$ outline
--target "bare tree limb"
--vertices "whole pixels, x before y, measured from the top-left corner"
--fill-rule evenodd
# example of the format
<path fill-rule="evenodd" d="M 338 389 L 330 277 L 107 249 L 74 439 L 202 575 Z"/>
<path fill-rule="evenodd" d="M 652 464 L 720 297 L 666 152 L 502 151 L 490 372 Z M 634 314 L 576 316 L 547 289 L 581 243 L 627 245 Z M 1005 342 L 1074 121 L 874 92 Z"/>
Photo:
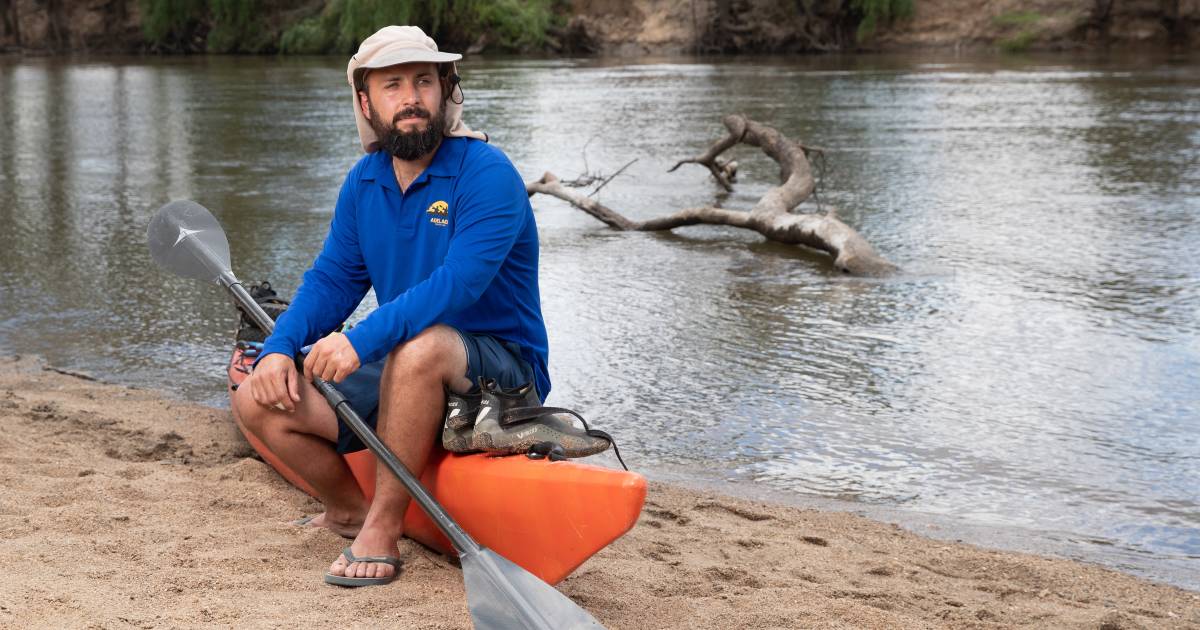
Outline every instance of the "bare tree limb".
<path fill-rule="evenodd" d="M 531 196 L 536 193 L 540 193 L 553 196 L 568 202 L 606 224 L 615 229 L 623 231 L 638 230 L 638 224 L 629 220 L 619 213 L 590 198 L 568 190 L 557 177 L 550 172 L 546 172 L 541 179 L 526 184 L 527 193 Z"/>
<path fill-rule="evenodd" d="M 634 158 L 619 169 L 612 175 L 606 178 L 594 189 L 588 194 L 588 198 L 594 196 L 604 187 L 616 177 L 626 170 L 628 167 L 636 162 L 638 158 Z"/>
<path fill-rule="evenodd" d="M 646 221 L 634 221 L 594 200 L 565 188 L 556 176 L 548 172 L 540 179 L 526 184 L 528 195 L 543 193 L 562 199 L 615 229 L 626 231 L 655 231 L 700 224 L 726 225 L 754 230 L 771 240 L 810 247 L 830 253 L 838 269 L 854 275 L 878 276 L 893 273 L 898 268 L 878 254 L 870 244 L 852 228 L 841 221 L 832 207 L 824 214 L 793 213 L 793 209 L 813 194 L 816 184 L 806 153 L 822 151 L 816 148 L 808 148 L 788 139 L 775 129 L 738 115 L 730 115 L 723 119 L 729 135 L 712 145 L 705 154 L 680 161 L 670 171 L 688 162 L 705 165 L 726 190 L 732 189 L 728 179 L 734 173 L 716 159 L 721 153 L 740 143 L 759 147 L 779 164 L 781 184 L 768 190 L 749 212 L 712 207 L 689 208 Z"/>
<path fill-rule="evenodd" d="M 747 120 L 739 116 L 735 117 L 726 116 L 726 125 L 729 130 L 729 135 L 714 143 L 707 152 L 701 155 L 681 160 L 667 171 L 671 173 L 686 163 L 696 163 L 706 166 L 721 186 L 728 192 L 732 192 L 733 188 L 728 178 L 723 165 L 717 163 L 717 156 L 742 141 L 745 133 L 745 127 L 730 126 L 729 119 L 736 117 L 735 126 Z"/>

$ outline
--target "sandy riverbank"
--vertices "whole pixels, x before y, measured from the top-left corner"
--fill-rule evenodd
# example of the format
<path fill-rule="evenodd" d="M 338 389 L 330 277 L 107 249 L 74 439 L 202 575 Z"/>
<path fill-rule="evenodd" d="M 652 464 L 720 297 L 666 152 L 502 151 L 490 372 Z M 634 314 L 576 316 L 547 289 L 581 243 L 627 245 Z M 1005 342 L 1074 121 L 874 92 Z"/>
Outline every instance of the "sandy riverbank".
<path fill-rule="evenodd" d="M 321 574 L 344 542 L 326 531 L 293 527 L 287 522 L 320 507 L 252 457 L 224 411 L 169 400 L 154 392 L 103 384 L 50 371 L 33 359 L 0 360 L 0 627 L 83 627 L 92 628 L 227 626 L 250 627 L 302 626 L 469 628 L 460 572 L 442 556 L 405 542 L 406 572 L 390 587 L 347 590 L 322 584 Z M 767 505 L 652 483 L 644 514 L 635 529 L 585 564 L 559 587 L 610 628 L 1010 627 L 1103 628 L 1200 628 L 1200 594 L 1152 583 L 1093 566 L 932 540 L 853 515 Z"/>

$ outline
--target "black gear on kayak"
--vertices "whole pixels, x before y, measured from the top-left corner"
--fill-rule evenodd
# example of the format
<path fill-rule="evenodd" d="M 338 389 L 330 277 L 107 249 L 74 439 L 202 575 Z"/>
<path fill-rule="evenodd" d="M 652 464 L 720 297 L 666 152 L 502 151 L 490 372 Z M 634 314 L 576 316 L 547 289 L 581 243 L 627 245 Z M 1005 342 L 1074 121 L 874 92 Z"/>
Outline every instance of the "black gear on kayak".
<path fill-rule="evenodd" d="M 443 448 L 451 452 L 460 453 L 476 452 L 472 447 L 475 420 L 481 400 L 481 394 L 477 392 L 473 394 L 460 394 L 447 390 L 446 394 L 447 402 L 442 438 Z"/>
<path fill-rule="evenodd" d="M 553 418 L 561 421 L 558 414 L 568 414 L 578 419 L 583 425 L 585 434 L 591 437 L 606 440 L 613 449 L 614 453 L 624 469 L 629 470 L 623 459 L 615 442 L 611 435 L 604 431 L 590 428 L 586 420 L 578 413 L 569 409 L 558 407 L 524 407 L 510 409 L 501 416 L 500 424 L 505 427 L 547 418 Z M 559 461 L 568 457 L 579 457 L 579 455 L 572 455 L 565 451 L 562 445 L 551 442 L 545 442 L 538 446 L 545 451 L 545 456 L 552 461 Z"/>
<path fill-rule="evenodd" d="M 528 453 L 536 447 L 535 456 L 543 454 L 553 460 L 582 457 L 602 452 L 611 446 L 623 468 L 628 469 L 621 456 L 613 438 L 605 432 L 590 428 L 580 414 L 566 408 L 541 406 L 532 382 L 510 390 L 501 389 L 493 380 L 480 379 L 480 400 L 475 415 L 471 449 L 506 454 Z M 583 423 L 583 429 L 574 426 L 570 419 L 571 415 Z"/>
<path fill-rule="evenodd" d="M 245 287 L 251 296 L 273 320 L 277 320 L 280 315 L 288 308 L 290 302 L 278 296 L 267 280 L 257 284 L 252 284 Z M 246 313 L 239 305 L 238 307 L 239 318 L 236 338 L 237 342 L 249 342 L 260 343 L 265 341 L 267 335 Z"/>

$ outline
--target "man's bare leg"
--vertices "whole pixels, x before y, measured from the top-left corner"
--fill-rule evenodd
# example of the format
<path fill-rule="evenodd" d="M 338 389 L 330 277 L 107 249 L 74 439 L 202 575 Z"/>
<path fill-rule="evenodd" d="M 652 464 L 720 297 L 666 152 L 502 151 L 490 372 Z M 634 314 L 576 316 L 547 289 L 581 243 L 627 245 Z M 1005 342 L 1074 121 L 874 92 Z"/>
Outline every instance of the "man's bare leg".
<path fill-rule="evenodd" d="M 309 522 L 312 526 L 325 527 L 341 535 L 351 537 L 358 534 L 368 509 L 368 504 L 345 461 L 335 450 L 338 433 L 336 416 L 325 400 L 312 384 L 301 377 L 300 398 L 293 413 L 259 405 L 241 388 L 234 394 L 232 407 L 236 420 L 266 444 L 286 465 L 312 486 L 325 507 L 325 512 Z"/>
<path fill-rule="evenodd" d="M 444 388 L 465 393 L 472 385 L 466 377 L 467 358 L 461 337 L 454 329 L 440 325 L 428 329 L 396 349 L 389 356 L 382 375 L 378 435 L 413 474 L 419 478 L 425 467 L 430 450 L 440 430 L 445 406 Z M 362 528 L 351 547 L 354 556 L 397 555 L 397 543 L 403 532 L 403 517 L 410 500 L 409 494 L 387 468 L 381 465 L 377 468 L 376 493 Z M 329 568 L 330 574 L 351 577 L 389 577 L 396 571 L 390 565 L 378 563 L 353 563 L 348 566 L 342 555 Z"/>

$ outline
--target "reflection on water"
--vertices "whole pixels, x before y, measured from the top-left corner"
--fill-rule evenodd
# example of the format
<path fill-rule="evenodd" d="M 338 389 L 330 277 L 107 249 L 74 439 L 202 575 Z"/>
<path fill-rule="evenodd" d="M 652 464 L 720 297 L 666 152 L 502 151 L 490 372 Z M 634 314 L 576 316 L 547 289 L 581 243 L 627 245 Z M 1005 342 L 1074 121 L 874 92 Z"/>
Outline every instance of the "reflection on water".
<path fill-rule="evenodd" d="M 722 197 L 701 167 L 665 172 L 678 158 L 701 151 L 722 132 L 720 115 L 738 111 L 829 150 L 821 196 L 906 271 L 895 279 L 869 280 L 838 277 L 820 255 L 771 244 L 736 230 L 699 226 L 664 235 L 613 233 L 554 199 L 535 198 L 542 243 L 542 288 L 551 338 L 552 402 L 578 408 L 618 436 L 636 467 L 793 493 L 840 498 L 1023 531 L 1057 551 L 1200 588 L 1194 560 L 1200 559 L 1200 323 L 1200 227 L 1200 70 L 1187 60 L 1085 61 L 1051 57 L 979 61 L 828 57 L 811 59 L 647 62 L 470 60 L 463 66 L 470 124 L 490 133 L 528 179 L 550 169 L 563 177 L 639 161 L 601 193 L 602 201 L 637 218 L 703 203 L 748 208 L 777 178 L 777 165 L 750 149 L 737 150 L 743 181 Z M 221 292 L 159 273 L 144 252 L 143 228 L 154 209 L 171 198 L 192 197 L 212 209 L 230 233 L 235 271 L 291 292 L 320 244 L 340 181 L 359 154 L 339 59 L 203 59 L 78 61 L 5 59 L 0 72 L 0 351 L 41 353 L 57 364 L 218 404 L 233 318 Z"/>

